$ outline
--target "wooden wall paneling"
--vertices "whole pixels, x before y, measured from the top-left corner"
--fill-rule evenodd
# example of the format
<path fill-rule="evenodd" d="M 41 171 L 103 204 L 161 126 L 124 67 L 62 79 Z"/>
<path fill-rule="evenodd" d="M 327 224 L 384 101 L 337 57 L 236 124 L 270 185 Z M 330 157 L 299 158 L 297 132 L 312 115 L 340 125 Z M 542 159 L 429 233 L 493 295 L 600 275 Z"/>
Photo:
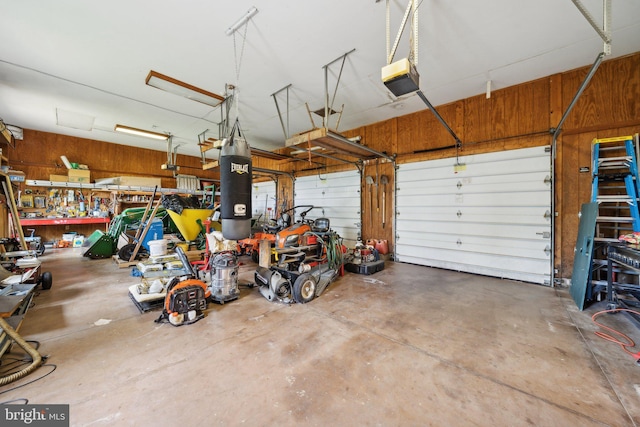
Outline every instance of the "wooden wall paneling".
<path fill-rule="evenodd" d="M 640 55 L 629 56 L 625 61 L 617 61 L 615 69 L 618 73 L 613 76 L 613 84 L 615 88 L 614 92 L 621 95 L 613 99 L 613 106 L 612 110 L 614 123 L 623 122 L 636 119 L 640 119 Z"/>
<path fill-rule="evenodd" d="M 465 99 L 465 134 L 466 138 L 465 142 L 470 143 L 487 140 L 490 139 L 489 128 L 490 130 L 490 104 L 484 94 Z"/>
<path fill-rule="evenodd" d="M 499 139 L 507 136 L 516 134 L 517 122 L 517 91 L 498 90 L 493 93 L 490 99 L 485 99 L 489 106 L 490 118 L 490 122 L 485 124 L 488 128 L 486 132 L 490 135 L 489 139 Z M 508 94 L 513 96 L 507 97 Z"/>
<path fill-rule="evenodd" d="M 24 129 L 24 140 L 19 142 L 15 150 L 9 149 L 8 154 L 9 162 L 14 169 L 22 170 L 26 173 L 27 179 L 48 180 L 50 174 L 67 175 L 67 170 L 59 156 L 66 155 L 70 161 L 89 165 L 92 181 L 104 178 L 127 175 L 156 177 L 161 178 L 162 186 L 168 188 L 175 188 L 176 182 L 172 171 L 161 170 L 161 164 L 166 163 L 167 158 L 166 152 L 126 146 L 104 142 L 72 137 Z M 177 162 L 181 169 L 179 173 L 198 176 L 207 179 L 218 179 L 219 173 L 211 171 L 203 171 L 199 157 L 187 156 L 178 154 Z"/>
<path fill-rule="evenodd" d="M 566 131 L 577 130 L 595 127 L 605 127 L 613 124 L 637 119 L 640 111 L 640 71 L 640 53 L 604 61 L 598 69 L 576 105 L 572 114 L 566 121 L 564 127 Z M 563 101 L 566 106 L 573 97 L 588 71 L 589 67 L 563 73 Z"/>
<path fill-rule="evenodd" d="M 397 151 L 398 154 L 412 153 L 419 149 L 427 148 L 425 132 L 427 122 L 426 113 L 431 113 L 423 110 L 418 112 L 403 116 L 397 118 Z"/>

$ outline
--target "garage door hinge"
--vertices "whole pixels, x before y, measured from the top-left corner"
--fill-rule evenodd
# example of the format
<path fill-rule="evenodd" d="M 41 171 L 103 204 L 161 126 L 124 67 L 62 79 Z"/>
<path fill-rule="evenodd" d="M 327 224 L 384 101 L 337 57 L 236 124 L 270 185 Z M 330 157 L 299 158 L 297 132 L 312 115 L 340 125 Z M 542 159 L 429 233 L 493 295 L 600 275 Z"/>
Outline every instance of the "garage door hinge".
<path fill-rule="evenodd" d="M 551 151 L 551 147 L 549 146 L 545 146 L 545 150 L 544 148 L 545 153 L 550 153 Z"/>
<path fill-rule="evenodd" d="M 544 180 L 545 185 L 546 184 L 548 184 L 552 183 L 552 178 L 548 175 L 547 175 Z"/>
<path fill-rule="evenodd" d="M 544 238 L 547 239 L 551 237 L 551 233 L 547 231 L 543 231 L 545 232 L 537 232 L 536 235 L 540 235 Z"/>
<path fill-rule="evenodd" d="M 544 216 L 542 216 L 546 219 L 549 219 L 551 217 L 551 213 L 548 209 L 544 214 Z"/>
<path fill-rule="evenodd" d="M 549 245 L 547 245 L 544 250 L 545 254 L 548 256 L 550 255 L 551 251 L 551 249 Z"/>

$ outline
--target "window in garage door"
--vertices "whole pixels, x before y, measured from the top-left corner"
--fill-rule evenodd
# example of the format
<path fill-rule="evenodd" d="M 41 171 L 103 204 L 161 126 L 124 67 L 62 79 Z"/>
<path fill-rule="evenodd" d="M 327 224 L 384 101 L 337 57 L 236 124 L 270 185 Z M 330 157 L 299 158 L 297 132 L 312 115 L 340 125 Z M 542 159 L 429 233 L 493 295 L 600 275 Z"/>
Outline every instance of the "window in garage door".
<path fill-rule="evenodd" d="M 357 240 L 360 221 L 360 175 L 357 170 L 301 177 L 295 180 L 295 205 L 313 205 L 323 209 L 324 213 L 319 209 L 314 209 L 308 213 L 308 218 L 316 218 L 322 216 L 330 219 L 331 228 L 343 238 L 343 243 L 349 247 L 353 247 Z"/>
<path fill-rule="evenodd" d="M 535 147 L 486 154 L 463 156 L 459 160 L 461 166 L 454 168 L 455 159 L 443 159 L 399 165 L 397 175 L 396 261 L 411 263 L 542 284 L 550 284 L 552 263 L 551 256 L 551 190 L 550 147 Z"/>

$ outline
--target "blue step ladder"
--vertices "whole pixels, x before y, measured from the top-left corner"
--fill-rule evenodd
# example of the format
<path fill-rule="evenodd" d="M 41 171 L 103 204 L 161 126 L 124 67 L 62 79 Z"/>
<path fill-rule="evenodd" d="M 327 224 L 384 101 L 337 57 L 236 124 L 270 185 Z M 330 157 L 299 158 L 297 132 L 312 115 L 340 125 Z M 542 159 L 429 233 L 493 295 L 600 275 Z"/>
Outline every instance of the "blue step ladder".
<path fill-rule="evenodd" d="M 633 232 L 640 232 L 640 213 L 638 205 L 638 199 L 640 192 L 640 180 L 637 163 L 638 153 L 638 134 L 634 136 L 625 136 L 609 138 L 594 139 L 592 146 L 592 196 L 591 201 L 598 203 L 599 210 L 597 222 L 601 223 L 618 224 L 608 232 L 597 232 L 602 237 L 607 237 L 612 240 L 617 239 L 619 233 L 625 230 L 623 224 L 630 224 Z M 623 211 L 628 215 L 623 215 Z"/>

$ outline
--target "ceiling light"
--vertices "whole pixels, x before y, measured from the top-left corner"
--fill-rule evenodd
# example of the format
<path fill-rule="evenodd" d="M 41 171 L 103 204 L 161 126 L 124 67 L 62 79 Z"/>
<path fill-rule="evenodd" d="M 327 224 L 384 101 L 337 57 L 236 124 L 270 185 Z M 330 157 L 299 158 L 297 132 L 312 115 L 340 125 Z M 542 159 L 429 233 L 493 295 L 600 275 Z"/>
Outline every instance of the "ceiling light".
<path fill-rule="evenodd" d="M 126 133 L 134 135 L 161 140 L 167 140 L 170 135 L 166 134 L 149 131 L 144 130 L 122 125 L 118 124 L 115 127 L 115 131 L 120 132 Z"/>
<path fill-rule="evenodd" d="M 232 35 L 235 31 L 237 31 L 240 27 L 248 22 L 258 11 L 257 7 L 253 7 L 248 10 L 244 16 L 243 16 L 225 31 L 225 34 L 228 36 Z"/>
<path fill-rule="evenodd" d="M 224 97 L 207 91 L 151 70 L 145 80 L 146 84 L 153 87 L 202 103 L 210 106 L 215 107 L 225 100 Z"/>

